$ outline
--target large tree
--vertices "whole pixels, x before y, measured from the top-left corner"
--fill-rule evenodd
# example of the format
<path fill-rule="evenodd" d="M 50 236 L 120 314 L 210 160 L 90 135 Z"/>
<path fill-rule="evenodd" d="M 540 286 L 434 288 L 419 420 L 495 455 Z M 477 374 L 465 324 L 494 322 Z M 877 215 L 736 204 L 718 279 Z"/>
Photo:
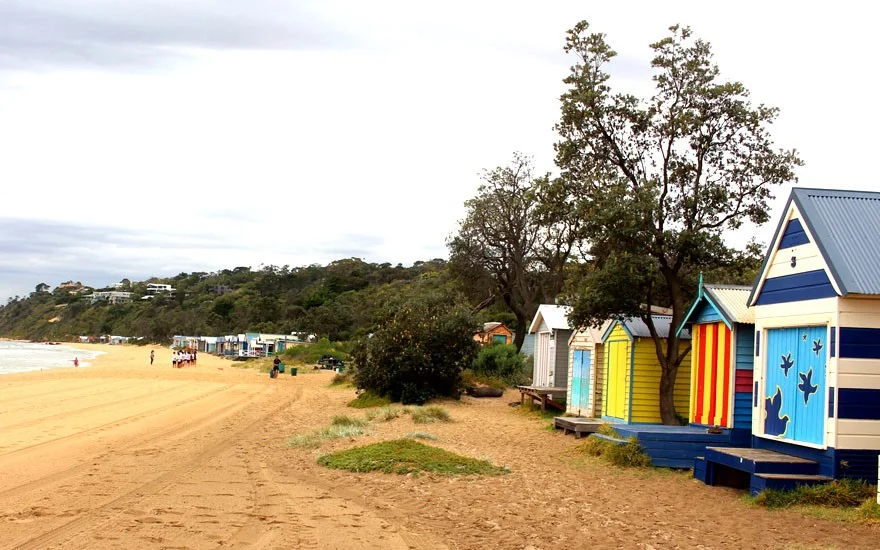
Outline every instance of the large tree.
<path fill-rule="evenodd" d="M 779 114 L 777 109 L 750 103 L 748 90 L 740 83 L 721 80 L 708 43 L 693 37 L 689 27 L 672 26 L 669 36 L 651 45 L 654 93 L 647 99 L 612 91 L 608 67 L 615 55 L 602 34 L 590 33 L 588 22 L 581 22 L 568 32 L 565 50 L 576 59 L 565 82 L 570 88 L 562 95 L 562 115 L 558 125 L 557 162 L 572 200 L 583 219 L 588 265 L 573 292 L 573 321 L 582 326 L 621 316 L 640 316 L 650 329 L 662 371 L 658 394 L 663 423 L 678 423 L 673 398 L 675 378 L 687 350 L 672 330 L 665 344 L 645 308 L 645 303 L 672 307 L 671 327 L 680 326 L 688 300 L 694 293 L 695 275 L 701 270 L 711 271 L 741 262 L 750 254 L 733 249 L 724 239 L 726 231 L 738 229 L 746 220 L 758 225 L 767 221 L 771 187 L 796 179 L 792 169 L 801 163 L 795 151 L 775 149 L 767 128 Z"/>
<path fill-rule="evenodd" d="M 570 255 L 579 222 L 570 210 L 559 207 L 567 199 L 559 182 L 551 181 L 547 175 L 533 177 L 531 160 L 516 153 L 511 164 L 483 173 L 484 184 L 479 187 L 477 196 L 466 202 L 466 217 L 461 221 L 458 233 L 448 242 L 451 269 L 472 292 L 483 293 L 482 306 L 499 297 L 516 318 L 514 345 L 520 350 L 528 327 L 540 303 L 552 302 L 563 289 L 565 265 Z"/>

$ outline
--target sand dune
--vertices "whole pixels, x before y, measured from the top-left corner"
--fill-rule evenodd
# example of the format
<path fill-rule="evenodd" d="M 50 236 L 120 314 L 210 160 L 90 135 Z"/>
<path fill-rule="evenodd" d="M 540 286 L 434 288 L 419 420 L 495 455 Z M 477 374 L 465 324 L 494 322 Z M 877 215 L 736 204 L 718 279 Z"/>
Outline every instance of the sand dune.
<path fill-rule="evenodd" d="M 355 440 L 334 441 L 317 450 L 287 448 L 287 437 L 325 426 L 334 414 L 363 414 L 344 407 L 353 391 L 328 387 L 331 372 L 307 372 L 272 380 L 267 375 L 233 367 L 228 361 L 202 354 L 197 368 L 172 369 L 167 349 L 156 348 L 156 365 L 149 366 L 149 348 L 99 346 L 108 353 L 89 367 L 0 376 L 0 548 L 358 548 L 391 550 L 413 548 L 733 548 L 876 547 L 877 531 L 867 526 L 832 523 L 784 512 L 773 513 L 747 507 L 734 490 L 706 487 L 682 475 L 619 471 L 577 453 L 575 439 L 545 430 L 543 424 L 506 406 L 515 396 L 492 400 L 467 399 L 447 404 L 454 423 L 416 427 L 408 417 L 371 426 L 370 433 Z M 423 476 L 360 475 L 325 469 L 314 463 L 318 453 L 402 435 L 415 430 L 431 431 L 443 448 L 508 466 L 513 473 L 502 477 L 458 478 Z"/>

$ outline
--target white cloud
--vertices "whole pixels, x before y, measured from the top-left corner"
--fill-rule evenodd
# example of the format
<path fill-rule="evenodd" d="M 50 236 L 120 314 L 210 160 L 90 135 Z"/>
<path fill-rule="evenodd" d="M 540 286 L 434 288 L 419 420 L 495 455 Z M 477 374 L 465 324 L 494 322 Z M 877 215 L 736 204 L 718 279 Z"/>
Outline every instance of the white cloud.
<path fill-rule="evenodd" d="M 464 213 L 462 203 L 476 192 L 480 170 L 506 163 L 514 150 L 534 155 L 538 170 L 553 170 L 553 129 L 569 61 L 562 53 L 565 30 L 586 17 L 620 54 L 614 65 L 615 77 L 630 90 L 649 87 L 649 43 L 664 36 L 670 23 L 691 24 L 697 35 L 711 42 L 724 77 L 744 81 L 754 99 L 783 109 L 773 134 L 780 146 L 798 148 L 808 165 L 799 171 L 802 185 L 863 188 L 877 187 L 855 168 L 872 155 L 868 129 L 878 126 L 869 96 L 873 91 L 870 18 L 859 4 L 836 5 L 833 12 L 800 6 L 797 11 L 764 2 L 732 6 L 698 2 L 593 4 L 482 2 L 478 3 L 344 2 L 296 3 L 297 9 L 279 9 L 290 3 L 259 0 L 244 11 L 237 2 L 87 2 L 70 7 L 28 11 L 30 4 L 16 3 L 0 17 L 0 36 L 13 15 L 38 33 L 48 28 L 44 14 L 62 38 L 84 36 L 84 21 L 94 21 L 101 31 L 89 35 L 90 48 L 66 51 L 58 38 L 6 34 L 4 62 L 0 62 L 0 179 L 3 183 L 0 219 L 100 228 L 102 248 L 70 246 L 60 239 L 52 252 L 10 255 L 0 269 L 0 297 L 29 292 L 40 280 L 105 276 L 105 280 L 258 264 L 303 265 L 356 255 L 368 261 L 411 262 L 446 255 L 444 241 Z M 171 31 L 160 26 L 181 16 L 185 22 Z M 774 215 L 788 192 L 779 189 Z M 116 232 L 141 236 L 120 242 Z M 143 5 L 150 18 L 137 15 Z"/>

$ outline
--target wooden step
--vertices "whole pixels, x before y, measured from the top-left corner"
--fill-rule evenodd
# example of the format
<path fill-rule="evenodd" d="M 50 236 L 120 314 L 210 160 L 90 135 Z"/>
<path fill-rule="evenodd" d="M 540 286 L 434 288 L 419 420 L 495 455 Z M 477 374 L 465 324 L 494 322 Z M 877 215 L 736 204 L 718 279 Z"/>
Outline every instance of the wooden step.
<path fill-rule="evenodd" d="M 605 422 L 599 419 L 580 417 L 554 417 L 554 424 L 555 428 L 562 429 L 565 434 L 574 433 L 576 438 L 581 438 L 588 434 L 595 433 Z"/>
<path fill-rule="evenodd" d="M 789 490 L 793 490 L 799 486 L 821 484 L 833 481 L 833 478 L 821 475 L 797 474 L 757 473 L 751 476 L 750 491 L 750 495 L 755 496 L 766 489 Z"/>
<path fill-rule="evenodd" d="M 815 461 L 809 460 L 794 456 L 763 449 L 727 447 L 707 447 L 704 456 L 707 462 L 716 464 L 753 474 L 763 473 L 772 474 L 799 475 L 816 475 L 819 470 L 819 464 Z"/>

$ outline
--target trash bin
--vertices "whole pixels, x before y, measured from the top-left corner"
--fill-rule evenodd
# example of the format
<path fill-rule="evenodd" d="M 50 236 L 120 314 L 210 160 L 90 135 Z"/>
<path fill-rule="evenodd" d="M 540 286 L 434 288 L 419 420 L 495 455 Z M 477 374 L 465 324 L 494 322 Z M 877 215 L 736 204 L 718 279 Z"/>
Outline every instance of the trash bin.
<path fill-rule="evenodd" d="M 291 367 L 290 370 L 291 376 L 296 376 L 297 374 L 297 368 L 293 367 Z"/>
<path fill-rule="evenodd" d="M 279 366 L 279 373 L 284 373 L 285 371 L 285 365 L 284 363 L 280 363 Z"/>

